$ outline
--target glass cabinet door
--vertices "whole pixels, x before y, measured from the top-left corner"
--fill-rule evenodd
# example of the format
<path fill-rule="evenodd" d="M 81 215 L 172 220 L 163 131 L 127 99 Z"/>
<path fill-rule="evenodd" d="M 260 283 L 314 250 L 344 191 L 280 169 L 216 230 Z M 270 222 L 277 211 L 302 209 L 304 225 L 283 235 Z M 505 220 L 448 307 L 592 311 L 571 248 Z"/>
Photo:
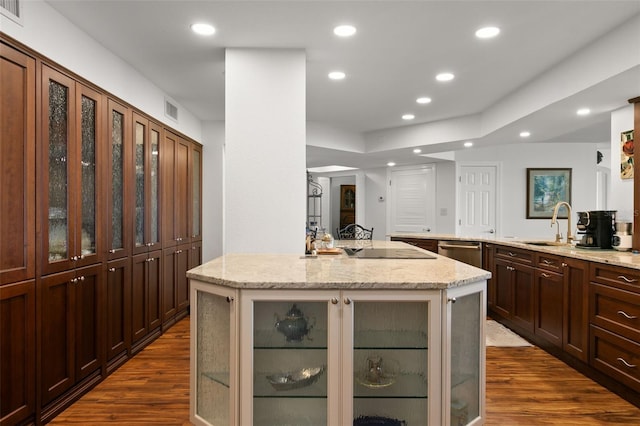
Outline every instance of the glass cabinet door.
<path fill-rule="evenodd" d="M 352 324 L 345 320 L 345 356 L 352 356 L 350 364 L 352 379 L 345 377 L 345 394 L 351 394 L 353 401 L 353 413 L 345 412 L 344 424 L 378 424 L 423 425 L 429 424 L 430 383 L 440 371 L 430 371 L 429 365 L 433 365 L 429 344 L 431 336 L 430 327 L 430 318 L 438 304 L 422 296 L 414 298 L 408 297 L 391 300 L 383 293 L 368 292 L 367 296 L 349 295 L 345 301 L 353 319 Z M 437 345 L 435 353 L 440 350 Z"/>
<path fill-rule="evenodd" d="M 484 417 L 484 379 L 485 369 L 484 365 L 485 349 L 483 329 L 485 318 L 485 292 L 482 286 L 476 286 L 474 291 L 470 285 L 448 292 L 448 304 L 450 323 L 450 346 L 449 350 L 450 374 L 450 400 L 445 401 L 449 409 L 449 424 L 453 426 L 468 424 Z"/>
<path fill-rule="evenodd" d="M 330 335 L 339 336 L 339 327 L 334 334 L 329 334 L 329 326 L 338 324 L 329 320 L 329 306 L 336 306 L 329 303 L 329 297 L 320 296 L 320 300 L 314 300 L 313 295 L 299 294 L 299 298 L 288 300 L 261 300 L 256 297 L 245 305 L 244 298 L 242 308 L 250 307 L 253 318 L 252 330 L 243 330 L 243 343 L 248 334 L 253 354 L 241 353 L 241 362 L 243 366 L 241 373 L 241 403 L 250 402 L 251 409 L 242 408 L 240 424 L 267 425 L 323 425 L 332 424 L 329 419 L 328 377 L 333 374 L 336 379 L 340 367 L 336 364 L 329 365 Z M 242 417 L 247 412 L 252 414 L 251 419 Z M 254 372 L 250 378 L 245 372 Z M 253 368 L 246 368 L 248 362 Z"/>
<path fill-rule="evenodd" d="M 237 405 L 235 396 L 237 368 L 234 362 L 236 351 L 235 292 L 229 289 L 221 289 L 213 290 L 214 286 L 192 281 L 192 301 L 196 315 L 191 324 L 191 334 L 194 338 L 191 344 L 192 397 L 191 410 L 191 421 L 196 424 L 203 424 L 219 426 L 237 424 Z"/>
<path fill-rule="evenodd" d="M 125 164 L 129 164 L 130 160 L 129 151 L 130 147 L 129 128 L 127 109 L 113 101 L 109 99 L 109 133 L 110 137 L 109 152 L 109 162 L 111 166 L 110 186 L 107 190 L 108 199 L 107 222 L 109 231 L 107 235 L 109 259 L 128 256 L 129 252 L 129 238 L 127 214 L 127 210 L 125 206 L 127 198 L 128 179 L 125 173 Z"/>

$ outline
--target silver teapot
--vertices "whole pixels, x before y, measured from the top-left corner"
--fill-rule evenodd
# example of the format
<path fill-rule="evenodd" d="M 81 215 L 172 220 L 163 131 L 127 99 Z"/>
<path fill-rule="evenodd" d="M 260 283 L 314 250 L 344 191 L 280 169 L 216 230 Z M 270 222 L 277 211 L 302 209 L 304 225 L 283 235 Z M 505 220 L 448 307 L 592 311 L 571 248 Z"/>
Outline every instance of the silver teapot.
<path fill-rule="evenodd" d="M 310 321 L 294 303 L 286 314 L 284 319 L 280 319 L 276 314 L 276 319 L 275 326 L 276 330 L 284 334 L 288 342 L 292 341 L 299 342 L 306 336 L 310 341 L 311 339 L 308 335 L 316 321 Z"/>

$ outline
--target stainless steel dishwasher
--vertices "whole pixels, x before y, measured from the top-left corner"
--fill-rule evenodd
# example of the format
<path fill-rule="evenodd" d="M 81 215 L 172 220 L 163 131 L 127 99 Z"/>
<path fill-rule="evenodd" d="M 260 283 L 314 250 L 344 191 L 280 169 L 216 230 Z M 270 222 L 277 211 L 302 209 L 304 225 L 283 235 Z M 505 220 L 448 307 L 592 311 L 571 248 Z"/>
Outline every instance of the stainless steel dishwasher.
<path fill-rule="evenodd" d="M 481 268 L 482 266 L 482 242 L 454 241 L 439 241 L 438 246 L 438 254 Z"/>

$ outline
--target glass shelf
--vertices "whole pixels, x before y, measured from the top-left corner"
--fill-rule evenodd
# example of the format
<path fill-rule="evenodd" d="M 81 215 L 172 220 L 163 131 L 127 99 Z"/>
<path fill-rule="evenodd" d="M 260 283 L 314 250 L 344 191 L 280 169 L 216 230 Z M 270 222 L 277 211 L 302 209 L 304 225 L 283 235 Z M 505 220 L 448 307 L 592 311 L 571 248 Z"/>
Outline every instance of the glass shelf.
<path fill-rule="evenodd" d="M 393 381 L 390 385 L 383 387 L 371 388 L 361 383 L 357 376 L 355 377 L 354 394 L 354 398 L 427 398 L 427 381 L 425 376 L 421 374 L 400 374 L 393 377 Z"/>
<path fill-rule="evenodd" d="M 364 330 L 362 331 L 355 331 L 354 342 L 354 349 L 382 349 L 386 348 L 401 349 L 427 349 L 427 335 L 424 331 L 402 330 Z"/>
<path fill-rule="evenodd" d="M 254 330 L 254 349 L 327 349 L 327 331 L 319 329 L 312 329 L 309 334 L 299 341 L 286 341 L 285 335 L 281 333 L 274 329 L 275 330 Z"/>

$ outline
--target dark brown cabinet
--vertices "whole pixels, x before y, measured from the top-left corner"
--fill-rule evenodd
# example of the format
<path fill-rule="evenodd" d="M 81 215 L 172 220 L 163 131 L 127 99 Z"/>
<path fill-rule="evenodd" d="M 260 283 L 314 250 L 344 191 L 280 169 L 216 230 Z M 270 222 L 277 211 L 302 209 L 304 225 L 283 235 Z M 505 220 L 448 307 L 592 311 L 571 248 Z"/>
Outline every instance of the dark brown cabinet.
<path fill-rule="evenodd" d="M 544 270 L 536 269 L 535 274 L 535 326 L 534 333 L 550 342 L 555 346 L 562 347 L 563 339 L 564 285 L 564 276 L 558 273 Z"/>
<path fill-rule="evenodd" d="M 528 251 L 499 246 L 495 250 L 495 271 L 496 275 L 494 312 L 510 320 L 516 325 L 529 332 L 533 332 L 534 326 L 534 279 L 533 254 Z"/>
<path fill-rule="evenodd" d="M 47 404 L 93 373 L 99 374 L 102 365 L 101 318 L 103 295 L 101 265 L 94 265 L 43 277 L 38 292 L 41 337 L 38 351 L 41 368 L 41 391 L 43 404 Z"/>
<path fill-rule="evenodd" d="M 438 249 L 438 240 L 428 239 L 415 238 L 403 237 L 391 237 L 391 241 L 400 241 L 432 252 L 437 253 Z"/>
<path fill-rule="evenodd" d="M 128 358 L 128 352 L 131 342 L 131 298 L 132 294 L 131 281 L 131 258 L 124 258 L 108 262 L 106 275 L 105 316 L 106 331 L 105 332 L 107 371 L 108 375 L 118 366 Z"/>
<path fill-rule="evenodd" d="M 495 245 L 490 243 L 485 243 L 483 246 L 483 268 L 491 273 L 491 277 L 487 281 L 487 301 L 488 311 L 495 309 L 496 297 L 496 279 L 495 256 Z"/>
<path fill-rule="evenodd" d="M 103 256 L 101 228 L 102 212 L 104 208 L 102 180 L 98 178 L 102 159 L 97 140 L 102 131 L 102 115 L 103 101 L 100 93 L 76 82 L 71 78 L 52 68 L 42 66 L 42 98 L 44 107 L 42 116 L 43 176 L 42 218 L 41 223 L 43 235 L 41 260 L 43 274 L 59 272 L 100 262 Z"/>
<path fill-rule="evenodd" d="M 0 33 L 0 188 L 0 424 L 45 424 L 125 362 L 188 311 L 189 297 L 186 270 L 201 262 L 202 145 L 181 135 L 165 157 L 163 134 L 176 134 L 138 110 Z M 172 295 L 176 313 L 163 325 L 163 277 Z M 171 268 L 163 269 L 162 236 L 172 237 Z M 164 186 L 172 191 L 167 203 L 162 203 Z"/>
<path fill-rule="evenodd" d="M 138 352 L 150 339 L 155 338 L 160 332 L 161 320 L 161 295 L 162 271 L 161 267 L 162 259 L 162 253 L 160 249 L 146 254 L 133 256 L 132 267 L 131 304 L 131 325 L 132 353 Z"/>
<path fill-rule="evenodd" d="M 0 126 L 2 133 L 0 148 L 0 202 L 2 208 L 0 214 L 0 285 L 35 278 L 35 250 L 36 192 L 35 185 L 36 155 L 35 134 L 36 68 L 34 59 L 0 42 L 0 110 Z"/>
<path fill-rule="evenodd" d="M 356 189 L 355 185 L 341 185 L 340 190 L 340 228 L 344 228 L 346 226 L 355 222 Z"/>
<path fill-rule="evenodd" d="M 0 424 L 18 424 L 24 420 L 33 418 L 35 411 L 36 363 L 35 302 L 35 280 L 0 286 L 0 341 L 2 352 L 0 367 Z"/>
<path fill-rule="evenodd" d="M 191 243 L 173 248 L 164 249 L 163 270 L 163 283 L 169 283 L 163 286 L 163 323 L 170 324 L 175 322 L 176 316 L 184 312 L 189 305 L 189 295 L 188 280 L 185 274 L 189 268 L 191 257 Z"/>
<path fill-rule="evenodd" d="M 588 289 L 589 283 L 589 263 L 582 260 L 571 258 L 563 258 L 562 264 L 564 277 L 564 296 L 563 300 L 564 304 L 563 315 L 563 350 L 572 356 L 586 363 L 588 359 L 588 347 L 589 341 L 588 336 L 589 330 L 588 326 L 589 310 L 589 293 Z"/>

